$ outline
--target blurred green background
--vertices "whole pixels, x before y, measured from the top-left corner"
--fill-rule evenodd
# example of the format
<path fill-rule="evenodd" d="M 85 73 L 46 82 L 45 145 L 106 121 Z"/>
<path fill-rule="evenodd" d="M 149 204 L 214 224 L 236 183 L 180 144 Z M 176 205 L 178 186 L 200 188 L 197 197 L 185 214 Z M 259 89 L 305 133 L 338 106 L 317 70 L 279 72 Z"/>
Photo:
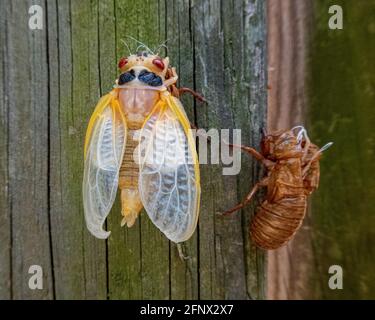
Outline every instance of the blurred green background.
<path fill-rule="evenodd" d="M 321 171 L 322 177 L 319 192 L 312 197 L 312 242 L 315 271 L 311 273 L 312 297 L 320 299 L 375 299 L 375 293 L 375 173 L 375 58 L 375 1 L 370 0 L 350 1 L 314 1 L 312 47 L 310 64 L 309 85 L 310 106 L 308 115 L 311 138 L 320 146 L 332 140 L 335 145 L 325 153 L 321 163 Z M 334 4 L 342 6 L 344 22 L 343 30 L 330 30 L 327 25 L 327 8 Z M 343 267 L 343 290 L 329 290 L 326 276 L 329 266 L 336 264 Z"/>

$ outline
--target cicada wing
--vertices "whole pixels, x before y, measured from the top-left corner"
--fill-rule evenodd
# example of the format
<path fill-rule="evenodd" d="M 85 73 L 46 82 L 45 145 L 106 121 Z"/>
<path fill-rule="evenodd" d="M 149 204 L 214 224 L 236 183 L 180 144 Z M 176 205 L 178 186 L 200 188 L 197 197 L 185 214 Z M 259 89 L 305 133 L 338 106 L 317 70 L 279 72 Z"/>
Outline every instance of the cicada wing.
<path fill-rule="evenodd" d="M 126 140 L 126 123 L 117 101 L 110 98 L 103 97 L 99 103 L 90 121 L 86 137 L 83 186 L 83 201 L 85 218 L 88 230 L 97 238 L 104 239 L 108 237 L 110 232 L 103 230 L 103 224 L 115 200 L 119 178 L 119 173 L 125 148 Z"/>
<path fill-rule="evenodd" d="M 182 106 L 177 98 L 169 96 L 165 104 L 160 103 L 156 106 L 141 130 L 140 159 L 139 190 L 143 205 L 153 223 L 165 234 L 167 238 L 176 243 L 188 240 L 194 232 L 197 224 L 199 212 L 200 190 L 199 164 L 195 146 L 195 141 L 190 129 L 190 125 Z"/>

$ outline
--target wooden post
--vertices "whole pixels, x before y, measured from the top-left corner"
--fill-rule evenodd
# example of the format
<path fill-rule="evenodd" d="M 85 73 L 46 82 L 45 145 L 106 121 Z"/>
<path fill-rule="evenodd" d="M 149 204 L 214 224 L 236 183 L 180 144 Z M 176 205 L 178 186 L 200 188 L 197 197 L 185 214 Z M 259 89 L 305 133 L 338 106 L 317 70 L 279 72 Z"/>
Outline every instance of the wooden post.
<path fill-rule="evenodd" d="M 2 134 L 2 164 L 7 166 L 1 168 L 2 175 L 1 208 L 0 217 L 1 225 L 0 292 L 1 297 L 17 299 L 33 298 L 42 299 L 50 299 L 54 297 L 53 288 L 53 279 L 49 222 L 49 143 L 49 72 L 47 56 L 48 44 L 45 31 L 32 33 L 28 27 L 28 10 L 29 6 L 26 1 L 18 2 L 7 1 L 2 3 L 1 32 L 1 37 L 5 44 L 2 48 L 2 58 L 3 64 L 1 77 L 2 81 L 1 112 Z M 44 290 L 31 291 L 28 286 L 29 270 L 30 265 L 39 265 L 43 267 L 44 273 Z"/>
<path fill-rule="evenodd" d="M 274 0 L 267 0 L 268 22 L 268 72 L 269 76 L 268 111 L 268 124 L 269 130 L 275 130 L 291 128 L 296 125 L 308 126 L 306 117 L 308 106 L 308 59 L 310 44 L 312 4 L 310 0 L 303 1 L 287 0 L 282 1 Z M 310 289 L 308 276 L 312 271 L 312 246 L 310 228 L 310 210 L 308 210 L 307 216 L 301 228 L 296 235 L 294 239 L 285 246 L 277 250 L 269 251 L 268 256 L 268 284 L 267 299 L 299 299 L 309 296 Z"/>
<path fill-rule="evenodd" d="M 128 53 L 121 40 L 131 35 L 153 48 L 168 39 L 168 54 L 179 75 L 180 85 L 192 87 L 205 95 L 208 105 L 196 104 L 189 96 L 182 99 L 190 119 L 201 128 L 242 128 L 242 143 L 259 145 L 261 127 L 266 126 L 266 79 L 265 2 L 260 0 L 230 1 L 204 0 L 154 1 L 115 0 L 51 1 L 34 1 L 44 9 L 44 30 L 29 30 L 28 25 L 29 2 L 1 1 L 0 33 L 1 45 L 0 133 L 0 299 L 27 299 L 31 298 L 58 299 L 232 299 L 263 298 L 265 294 L 265 273 L 264 254 L 253 247 L 248 236 L 248 223 L 255 207 L 250 207 L 231 217 L 219 217 L 216 213 L 238 203 L 259 177 L 259 166 L 250 158 L 242 156 L 242 169 L 239 176 L 223 176 L 220 165 L 201 165 L 202 193 L 200 222 L 196 234 L 182 247 L 189 259 L 181 262 L 175 245 L 169 242 L 150 221 L 144 211 L 132 229 L 120 228 L 120 209 L 117 201 L 107 221 L 107 228 L 113 232 L 107 241 L 97 240 L 89 234 L 84 223 L 81 189 L 83 169 L 83 141 L 88 120 L 99 97 L 110 90 L 117 75 L 117 60 Z M 28 286 L 28 267 L 34 264 L 43 266 L 44 290 L 30 290 Z"/>

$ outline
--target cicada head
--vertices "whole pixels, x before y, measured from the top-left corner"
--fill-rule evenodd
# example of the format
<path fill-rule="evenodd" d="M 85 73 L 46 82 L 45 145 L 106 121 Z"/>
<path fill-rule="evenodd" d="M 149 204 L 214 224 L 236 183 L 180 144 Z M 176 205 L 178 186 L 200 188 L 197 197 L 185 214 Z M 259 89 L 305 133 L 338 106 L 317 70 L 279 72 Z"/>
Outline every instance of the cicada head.
<path fill-rule="evenodd" d="M 268 154 L 271 159 L 277 160 L 291 158 L 297 158 L 302 157 L 303 154 L 301 146 L 301 142 L 292 130 L 286 131 L 280 131 L 271 135 L 269 135 L 264 139 L 263 146 L 265 154 Z"/>
<path fill-rule="evenodd" d="M 140 81 L 144 84 L 151 86 L 159 86 L 163 85 L 168 67 L 169 63 L 168 57 L 162 59 L 159 55 L 152 54 L 147 51 L 141 51 L 136 54 L 133 54 L 127 57 L 123 57 L 119 60 L 118 65 L 121 73 L 117 81 L 117 85 L 122 85 L 136 79 Z"/>
<path fill-rule="evenodd" d="M 165 79 L 168 68 L 169 60 L 167 57 L 163 59 L 159 55 L 152 53 L 149 49 L 146 51 L 140 51 L 135 54 L 130 54 L 129 56 L 121 58 L 118 63 L 119 68 L 121 73 L 116 81 L 115 87 L 119 103 L 129 123 L 135 126 L 143 123 L 144 117 L 147 116 L 160 98 L 160 92 L 167 89 L 169 81 Z"/>

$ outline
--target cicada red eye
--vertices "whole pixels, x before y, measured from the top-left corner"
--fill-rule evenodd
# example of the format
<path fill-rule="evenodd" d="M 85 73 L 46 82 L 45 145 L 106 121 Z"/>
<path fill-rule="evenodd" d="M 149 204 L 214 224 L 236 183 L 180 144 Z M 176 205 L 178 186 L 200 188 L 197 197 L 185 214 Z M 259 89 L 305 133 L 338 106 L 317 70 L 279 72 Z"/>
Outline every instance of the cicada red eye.
<path fill-rule="evenodd" d="M 118 63 L 118 67 L 121 69 L 123 67 L 128 63 L 128 59 L 124 57 L 120 59 Z"/>
<path fill-rule="evenodd" d="M 155 58 L 152 62 L 155 66 L 162 70 L 163 70 L 165 66 L 164 65 L 163 61 L 159 58 Z"/>

